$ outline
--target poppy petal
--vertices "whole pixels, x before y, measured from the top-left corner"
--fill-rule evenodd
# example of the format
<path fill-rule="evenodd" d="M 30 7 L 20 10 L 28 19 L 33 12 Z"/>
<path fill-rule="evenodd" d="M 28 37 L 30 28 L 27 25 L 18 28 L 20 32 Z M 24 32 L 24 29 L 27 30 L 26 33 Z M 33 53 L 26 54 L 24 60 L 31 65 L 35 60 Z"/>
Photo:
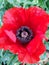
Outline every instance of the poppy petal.
<path fill-rule="evenodd" d="M 25 9 L 21 8 L 14 7 L 6 11 L 3 17 L 3 21 L 5 29 L 7 26 L 7 29 L 11 28 L 10 29 L 16 28 L 19 29 L 17 28 L 21 26 L 26 22 Z"/>
<path fill-rule="evenodd" d="M 36 52 L 36 51 L 40 45 L 41 43 L 42 45 L 42 40 L 40 36 L 36 35 L 38 36 L 34 36 L 36 37 L 28 44 L 27 48 L 28 52 L 30 52 L 31 55 Z M 45 47 L 42 48 L 45 49 Z"/>
<path fill-rule="evenodd" d="M 5 32 L 10 39 L 14 42 L 16 42 L 16 35 L 11 31 L 5 30 Z"/>
<path fill-rule="evenodd" d="M 29 19 L 29 22 L 28 22 L 34 31 L 36 32 L 38 26 L 43 29 L 42 31 L 44 32 L 46 31 L 46 29 L 48 26 L 46 27 L 45 25 L 47 25 L 48 22 L 49 22 L 49 15 L 42 8 L 39 8 L 39 7 L 35 6 L 34 7 L 31 7 L 28 9 L 28 15 L 29 15 L 29 18 L 28 19 Z M 44 29 L 45 26 L 45 29 Z M 44 31 L 43 30 L 44 30 Z"/>

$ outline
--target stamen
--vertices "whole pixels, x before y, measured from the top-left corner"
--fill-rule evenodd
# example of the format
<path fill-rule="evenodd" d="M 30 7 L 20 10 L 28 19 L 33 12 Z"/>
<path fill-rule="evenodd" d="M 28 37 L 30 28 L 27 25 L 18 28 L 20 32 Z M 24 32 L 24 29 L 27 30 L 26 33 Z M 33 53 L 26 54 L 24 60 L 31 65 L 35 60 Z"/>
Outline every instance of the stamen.
<path fill-rule="evenodd" d="M 28 36 L 28 32 L 24 31 L 21 33 L 21 37 L 26 38 Z"/>

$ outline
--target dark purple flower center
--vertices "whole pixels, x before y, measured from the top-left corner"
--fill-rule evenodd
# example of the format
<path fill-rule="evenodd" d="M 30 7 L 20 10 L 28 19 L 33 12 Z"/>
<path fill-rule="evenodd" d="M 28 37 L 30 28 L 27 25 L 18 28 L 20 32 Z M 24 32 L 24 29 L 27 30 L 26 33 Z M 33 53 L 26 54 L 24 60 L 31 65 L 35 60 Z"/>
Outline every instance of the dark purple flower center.
<path fill-rule="evenodd" d="M 17 39 L 21 41 L 21 43 L 25 43 L 24 44 L 29 42 L 33 37 L 33 33 L 31 29 L 30 31 L 30 28 L 26 26 L 23 26 L 17 30 L 16 35 Z"/>

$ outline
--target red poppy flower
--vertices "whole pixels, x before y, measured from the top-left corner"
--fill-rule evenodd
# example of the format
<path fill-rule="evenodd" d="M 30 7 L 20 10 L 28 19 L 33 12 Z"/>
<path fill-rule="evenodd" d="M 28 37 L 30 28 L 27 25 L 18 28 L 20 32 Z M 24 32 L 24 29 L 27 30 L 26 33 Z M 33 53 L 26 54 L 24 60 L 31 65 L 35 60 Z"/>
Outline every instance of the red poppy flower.
<path fill-rule="evenodd" d="M 49 15 L 41 8 L 34 6 L 35 7 L 31 7 L 27 9 L 14 7 L 15 8 L 12 8 L 6 11 L 3 17 L 3 25 L 0 29 L 0 50 L 2 48 L 6 50 L 10 50 L 12 53 L 17 54 L 18 54 L 18 58 L 20 62 L 27 63 L 35 63 L 39 61 L 41 59 L 39 58 L 41 54 L 45 52 L 46 49 L 44 44 L 43 43 L 43 39 L 45 39 L 45 33 L 48 27 L 47 25 L 49 20 Z"/>

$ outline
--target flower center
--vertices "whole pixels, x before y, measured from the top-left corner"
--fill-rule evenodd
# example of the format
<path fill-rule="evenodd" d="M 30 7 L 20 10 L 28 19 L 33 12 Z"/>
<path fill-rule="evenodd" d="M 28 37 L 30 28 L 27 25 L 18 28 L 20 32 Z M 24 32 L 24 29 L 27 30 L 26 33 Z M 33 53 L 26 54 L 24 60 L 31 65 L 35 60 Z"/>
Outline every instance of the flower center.
<path fill-rule="evenodd" d="M 21 36 L 22 38 L 26 38 L 28 36 L 28 32 L 24 31 L 21 33 Z"/>
<path fill-rule="evenodd" d="M 26 26 L 23 26 L 17 30 L 16 36 L 19 41 L 21 41 L 21 43 L 25 43 L 24 44 L 29 42 L 33 37 L 33 33 L 31 29 L 30 31 L 30 28 Z"/>

